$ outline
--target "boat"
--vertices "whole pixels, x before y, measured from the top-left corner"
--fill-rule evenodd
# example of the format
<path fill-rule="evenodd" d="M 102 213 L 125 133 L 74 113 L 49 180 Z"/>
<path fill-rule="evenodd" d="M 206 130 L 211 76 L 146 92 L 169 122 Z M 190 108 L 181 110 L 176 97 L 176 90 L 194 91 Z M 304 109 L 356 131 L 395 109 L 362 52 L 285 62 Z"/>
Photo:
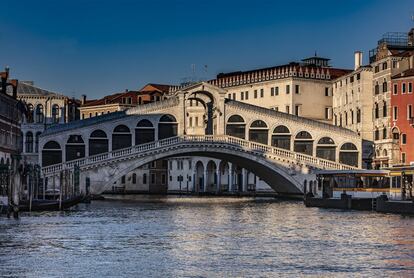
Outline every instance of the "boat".
<path fill-rule="evenodd" d="M 414 167 L 406 168 L 391 168 L 379 170 L 322 170 L 316 171 L 317 181 L 317 187 L 305 188 L 305 193 L 304 202 L 307 207 L 313 207 L 364 210 L 372 210 L 380 212 L 386 212 L 414 214 L 413 181 Z"/>
<path fill-rule="evenodd" d="M 19 211 L 56 211 L 70 208 L 71 207 L 78 204 L 83 201 L 84 197 L 83 195 L 78 195 L 80 196 L 76 196 L 69 198 L 65 199 L 60 202 L 60 200 L 32 200 L 31 204 L 30 206 L 30 201 L 21 201 L 19 205 Z"/>

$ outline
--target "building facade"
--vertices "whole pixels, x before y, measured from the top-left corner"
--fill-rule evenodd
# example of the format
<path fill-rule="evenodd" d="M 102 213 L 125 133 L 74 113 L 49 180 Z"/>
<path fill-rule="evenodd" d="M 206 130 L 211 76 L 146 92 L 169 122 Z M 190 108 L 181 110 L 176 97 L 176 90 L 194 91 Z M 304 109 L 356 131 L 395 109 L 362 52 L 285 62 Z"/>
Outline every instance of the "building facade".
<path fill-rule="evenodd" d="M 392 110 L 391 123 L 391 138 L 399 148 L 399 159 L 395 161 L 395 164 L 408 165 L 414 165 L 414 95 L 413 91 L 414 81 L 414 56 L 410 56 L 410 68 L 392 77 L 391 112 Z"/>
<path fill-rule="evenodd" d="M 334 80 L 333 85 L 333 124 L 337 126 L 345 127 L 358 133 L 361 137 L 363 141 L 363 155 L 362 153 L 363 168 L 370 168 L 372 163 L 373 153 L 373 118 L 372 109 L 373 105 L 372 88 L 372 79 L 373 75 L 371 66 L 362 66 L 362 52 L 357 51 L 355 54 L 355 70 Z"/>
<path fill-rule="evenodd" d="M 370 52 L 370 61 L 373 72 L 373 98 L 374 102 L 372 106 L 374 126 L 374 149 L 373 168 L 389 167 L 399 163 L 401 155 L 398 142 L 393 139 L 392 128 L 391 94 L 392 95 L 391 77 L 396 75 L 408 69 L 410 53 L 414 48 L 414 34 L 412 29 L 409 33 L 386 33 L 381 40 L 379 40 L 376 48 Z"/>

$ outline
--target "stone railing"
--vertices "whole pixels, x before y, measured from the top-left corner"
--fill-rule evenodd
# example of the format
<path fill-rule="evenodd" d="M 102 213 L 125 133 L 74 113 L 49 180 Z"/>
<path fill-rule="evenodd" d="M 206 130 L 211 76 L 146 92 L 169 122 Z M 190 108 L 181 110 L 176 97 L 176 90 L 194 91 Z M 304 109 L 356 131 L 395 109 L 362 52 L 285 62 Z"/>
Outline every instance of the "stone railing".
<path fill-rule="evenodd" d="M 288 159 L 293 162 L 321 169 L 349 170 L 358 168 L 355 167 L 324 159 L 271 146 L 250 141 L 226 135 L 207 135 L 195 136 L 187 135 L 168 138 L 161 140 L 134 146 L 127 148 L 113 151 L 63 163 L 49 166 L 42 168 L 43 174 L 47 176 L 58 172 L 64 169 L 72 169 L 75 165 L 82 166 L 96 166 L 100 165 L 104 162 L 110 162 L 111 160 L 124 159 L 133 156 L 133 157 L 150 155 L 155 151 L 165 151 L 167 147 L 174 147 L 181 146 L 185 147 L 209 145 L 209 147 L 221 148 L 226 147 L 236 148 L 244 152 L 249 152 L 272 159 L 282 158 L 283 159 Z"/>
<path fill-rule="evenodd" d="M 158 101 L 142 105 L 139 105 L 130 109 L 126 110 L 126 114 L 130 115 L 133 114 L 144 114 L 156 111 L 159 111 L 168 108 L 176 106 L 179 104 L 179 100 L 177 96 L 173 96 L 162 101 Z"/>

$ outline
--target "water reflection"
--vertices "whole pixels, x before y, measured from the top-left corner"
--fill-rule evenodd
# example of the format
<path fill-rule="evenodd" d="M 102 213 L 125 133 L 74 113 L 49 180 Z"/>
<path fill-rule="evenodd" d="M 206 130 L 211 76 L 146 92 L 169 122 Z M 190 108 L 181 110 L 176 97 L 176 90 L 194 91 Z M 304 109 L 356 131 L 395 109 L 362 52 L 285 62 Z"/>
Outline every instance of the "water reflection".
<path fill-rule="evenodd" d="M 334 210 L 305 209 L 300 202 L 274 201 L 255 201 L 251 199 L 195 198 L 186 197 L 152 198 L 131 196 L 128 200 L 97 201 L 89 205 L 81 205 L 75 210 L 67 212 L 39 213 L 23 217 L 18 221 L 0 218 L 0 276 L 22 276 L 33 277 L 56 276 L 92 276 L 157 277 L 198 276 L 209 277 L 260 276 L 264 277 L 308 275 L 323 276 L 383 275 L 408 276 L 414 275 L 414 218 L 364 212 L 345 212 Z"/>

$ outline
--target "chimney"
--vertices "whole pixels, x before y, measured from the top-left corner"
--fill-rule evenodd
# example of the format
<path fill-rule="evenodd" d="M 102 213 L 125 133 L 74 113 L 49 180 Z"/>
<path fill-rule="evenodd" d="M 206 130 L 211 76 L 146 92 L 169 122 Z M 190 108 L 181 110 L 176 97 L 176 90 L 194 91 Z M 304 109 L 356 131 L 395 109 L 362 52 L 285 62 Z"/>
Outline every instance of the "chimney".
<path fill-rule="evenodd" d="M 412 53 L 412 54 L 409 58 L 409 69 L 413 69 L 414 67 L 414 53 Z"/>
<path fill-rule="evenodd" d="M 84 93 L 81 97 L 81 105 L 84 105 L 86 103 L 86 99 L 87 97 Z"/>
<path fill-rule="evenodd" d="M 356 70 L 361 67 L 362 63 L 362 52 L 360 51 L 355 51 L 354 56 L 354 70 Z"/>

